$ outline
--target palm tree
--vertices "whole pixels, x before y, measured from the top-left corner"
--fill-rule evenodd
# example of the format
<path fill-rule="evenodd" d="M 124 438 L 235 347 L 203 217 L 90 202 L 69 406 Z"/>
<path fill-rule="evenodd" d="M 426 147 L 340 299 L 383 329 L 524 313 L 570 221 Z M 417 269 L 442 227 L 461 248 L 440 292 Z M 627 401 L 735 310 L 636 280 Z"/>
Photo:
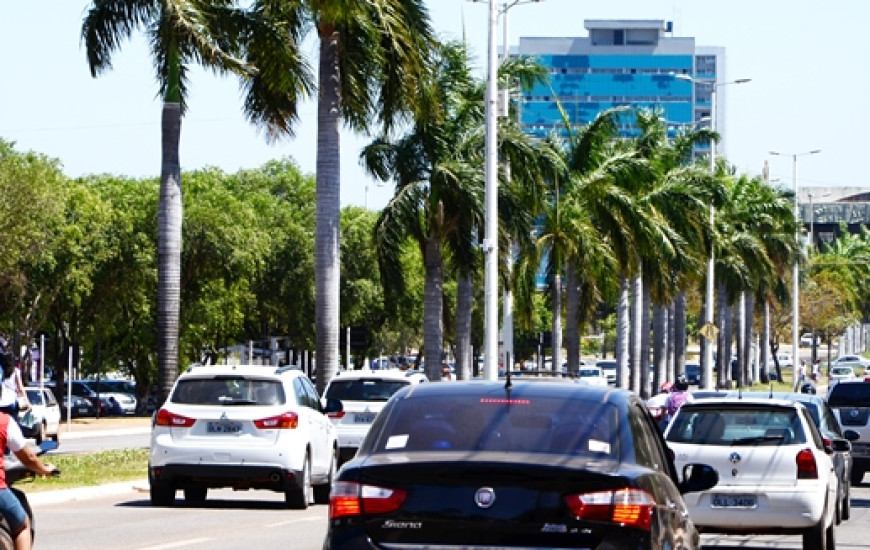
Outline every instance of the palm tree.
<path fill-rule="evenodd" d="M 375 119 L 388 134 L 396 123 L 405 120 L 409 110 L 420 112 L 440 107 L 428 97 L 421 83 L 426 82 L 430 56 L 435 44 L 424 0 L 256 0 L 252 9 L 286 37 L 288 50 L 298 51 L 309 30 L 316 32 L 319 40 L 316 186 L 317 192 L 315 244 L 316 339 L 317 389 L 322 392 L 338 367 L 339 333 L 339 288 L 340 270 L 339 241 L 340 189 L 340 123 L 358 131 L 366 131 Z M 265 99 L 245 105 L 250 118 L 265 125 L 276 134 L 289 134 L 291 121 L 281 107 L 295 102 L 305 91 L 291 81 L 289 87 L 279 73 L 258 82 L 258 90 L 265 93 Z M 272 59 L 265 49 L 257 47 L 259 67 L 267 67 Z M 307 68 L 305 56 L 296 56 L 294 66 Z"/>
<path fill-rule="evenodd" d="M 160 194 L 158 212 L 158 350 L 158 385 L 162 401 L 168 396 L 178 372 L 178 346 L 181 281 L 182 196 L 179 151 L 181 124 L 187 91 L 187 72 L 190 64 L 196 63 L 220 73 L 234 73 L 246 79 L 254 74 L 251 67 L 240 59 L 241 47 L 237 41 L 239 25 L 246 20 L 244 12 L 234 8 L 232 1 L 176 0 L 137 1 L 133 0 L 95 0 L 84 18 L 81 32 L 91 73 L 94 78 L 111 69 L 112 55 L 134 30 L 141 29 L 149 39 L 160 95 L 163 101 L 161 128 L 162 150 Z"/>

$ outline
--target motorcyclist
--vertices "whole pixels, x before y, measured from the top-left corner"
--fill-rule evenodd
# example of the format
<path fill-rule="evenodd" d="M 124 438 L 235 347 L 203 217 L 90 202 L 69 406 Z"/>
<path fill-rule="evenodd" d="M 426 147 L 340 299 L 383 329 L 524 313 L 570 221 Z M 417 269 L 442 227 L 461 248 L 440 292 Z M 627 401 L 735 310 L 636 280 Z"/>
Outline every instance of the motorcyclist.
<path fill-rule="evenodd" d="M 6 483 L 3 454 L 0 454 L 0 513 L 7 522 L 16 550 L 28 550 L 32 548 L 31 529 L 29 517 L 21 503 Z M 28 446 L 19 426 L 8 414 L 0 412 L 0 447 L 9 449 L 23 464 L 37 475 L 46 476 L 52 475 L 56 469 L 53 465 L 43 463 Z"/>

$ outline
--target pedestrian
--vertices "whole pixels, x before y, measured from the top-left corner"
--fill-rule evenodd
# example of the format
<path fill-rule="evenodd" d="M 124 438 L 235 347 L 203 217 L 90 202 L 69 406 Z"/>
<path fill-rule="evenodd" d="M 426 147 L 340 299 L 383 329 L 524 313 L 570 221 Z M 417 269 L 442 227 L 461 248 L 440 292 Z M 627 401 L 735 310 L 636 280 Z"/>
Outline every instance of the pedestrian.
<path fill-rule="evenodd" d="M 20 372 L 16 365 L 15 359 L 11 353 L 7 352 L 0 354 L 0 394 L 0 410 L 10 416 L 18 423 L 22 404 L 26 410 L 30 407 L 21 379 Z"/>
<path fill-rule="evenodd" d="M 805 381 L 806 375 L 806 364 L 805 360 L 801 359 L 799 364 L 798 373 L 798 379 L 799 383 L 803 383 Z"/>
<path fill-rule="evenodd" d="M 669 424 L 681 406 L 685 403 L 694 401 L 689 390 L 689 385 L 688 380 L 683 374 L 677 377 L 667 398 L 665 406 L 666 412 L 666 420 Z"/>
<path fill-rule="evenodd" d="M 813 364 L 812 369 L 812 377 L 814 382 L 817 384 L 820 376 L 820 361 L 821 360 L 817 359 L 816 360 Z"/>
<path fill-rule="evenodd" d="M 441 381 L 453 381 L 453 375 L 450 367 L 448 363 L 443 363 L 441 371 Z"/>

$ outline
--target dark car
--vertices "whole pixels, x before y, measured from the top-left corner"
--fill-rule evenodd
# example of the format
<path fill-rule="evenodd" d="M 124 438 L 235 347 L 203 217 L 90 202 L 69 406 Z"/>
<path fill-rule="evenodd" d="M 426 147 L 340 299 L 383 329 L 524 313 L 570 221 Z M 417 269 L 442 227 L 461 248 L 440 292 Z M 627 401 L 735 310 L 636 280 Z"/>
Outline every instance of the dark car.
<path fill-rule="evenodd" d="M 839 439 L 854 440 L 858 438 L 858 434 L 853 430 L 846 430 L 845 434 L 828 403 L 819 395 L 806 393 L 774 392 L 729 392 L 730 397 L 768 397 L 774 399 L 788 399 L 802 403 L 810 413 L 827 447 L 833 448 L 833 441 Z M 851 445 L 839 445 L 840 449 L 848 446 L 849 450 L 832 453 L 832 460 L 838 479 L 838 488 L 839 504 L 836 510 L 836 517 L 838 522 L 849 519 L 851 514 L 851 490 L 852 468 L 853 463 Z"/>
<path fill-rule="evenodd" d="M 685 375 L 690 385 L 699 385 L 701 380 L 701 365 L 698 363 L 685 363 Z"/>
<path fill-rule="evenodd" d="M 517 380 L 418 384 L 397 391 L 378 416 L 355 457 L 340 469 L 331 492 L 328 530 L 324 549 L 399 548 L 700 548 L 699 535 L 688 514 L 681 493 L 708 489 L 718 482 L 718 473 L 708 466 L 693 464 L 684 468 L 689 477 L 680 482 L 661 434 L 643 402 L 628 390 L 555 381 L 548 383 Z"/>
<path fill-rule="evenodd" d="M 865 474 L 870 468 L 870 383 L 859 380 L 857 381 L 842 381 L 828 388 L 826 400 L 843 430 L 854 431 L 858 436 L 857 440 L 852 439 L 852 453 L 853 463 L 851 484 L 856 485 L 861 483 Z"/>
<path fill-rule="evenodd" d="M 64 393 L 61 411 L 61 416 L 63 420 L 66 420 L 69 413 L 69 418 L 92 417 L 96 417 L 97 413 L 96 409 L 91 402 L 83 397 L 73 395 L 71 397 L 71 401 L 68 401 L 68 396 Z"/>

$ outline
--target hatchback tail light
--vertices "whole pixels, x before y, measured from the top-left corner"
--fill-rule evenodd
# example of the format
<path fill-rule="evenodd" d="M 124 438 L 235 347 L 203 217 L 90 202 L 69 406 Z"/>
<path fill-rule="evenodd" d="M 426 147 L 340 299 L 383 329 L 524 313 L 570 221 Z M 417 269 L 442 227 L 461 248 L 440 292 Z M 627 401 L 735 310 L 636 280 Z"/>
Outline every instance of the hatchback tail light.
<path fill-rule="evenodd" d="M 626 488 L 616 490 L 573 494 L 565 497 L 565 502 L 573 514 L 579 519 L 614 523 L 646 530 L 650 529 L 652 512 L 656 502 L 649 493 L 639 489 Z"/>
<path fill-rule="evenodd" d="M 193 426 L 196 421 L 195 419 L 172 413 L 166 409 L 162 408 L 156 413 L 155 425 L 160 426 L 177 427 L 181 427 L 185 428 Z"/>
<path fill-rule="evenodd" d="M 294 429 L 298 427 L 298 415 L 293 412 L 286 412 L 280 415 L 254 420 L 254 425 L 259 429 Z"/>
<path fill-rule="evenodd" d="M 407 495 L 406 491 L 399 489 L 388 488 L 352 482 L 344 482 L 338 481 L 333 486 L 330 493 L 330 506 L 329 511 L 330 519 L 355 516 L 384 514 L 394 512 L 400 508 Z"/>
<path fill-rule="evenodd" d="M 814 454 L 812 452 L 808 447 L 798 452 L 796 456 L 797 472 L 797 479 L 818 479 L 818 470 Z"/>

